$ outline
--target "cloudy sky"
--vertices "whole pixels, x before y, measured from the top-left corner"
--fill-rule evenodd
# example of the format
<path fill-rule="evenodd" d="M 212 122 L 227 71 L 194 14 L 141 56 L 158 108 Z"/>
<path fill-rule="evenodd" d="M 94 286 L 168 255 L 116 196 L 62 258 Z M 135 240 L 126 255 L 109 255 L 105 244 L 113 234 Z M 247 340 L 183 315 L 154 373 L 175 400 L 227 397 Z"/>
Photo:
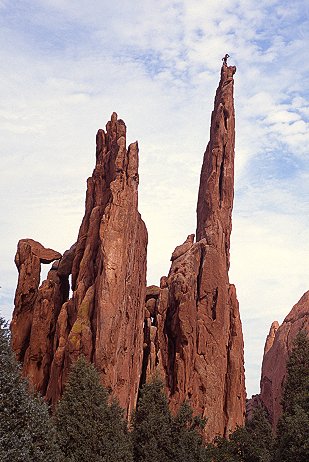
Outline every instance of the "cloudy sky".
<path fill-rule="evenodd" d="M 195 212 L 200 169 L 203 155 L 209 136 L 209 122 L 223 54 L 230 53 L 230 64 L 238 66 L 235 78 L 236 134 L 236 169 L 230 278 L 237 288 L 245 339 L 247 390 L 249 395 L 258 392 L 261 360 L 264 343 L 271 322 L 276 319 L 280 322 L 309 287 L 309 222 L 308 95 L 308 3 L 304 0 L 169 0 L 41 0 L 0 0 L 0 60 L 1 220 L 0 310 L 8 320 L 11 316 L 17 272 L 13 262 L 18 239 L 30 237 L 63 253 L 75 240 L 84 210 L 86 180 L 94 167 L 95 135 L 98 128 L 103 128 L 114 110 L 127 123 L 129 143 L 138 139 L 140 150 L 140 174 L 139 207 L 149 232 L 148 267 L 148 284 L 158 283 L 160 276 L 168 272 L 170 254 L 195 229 Z"/>

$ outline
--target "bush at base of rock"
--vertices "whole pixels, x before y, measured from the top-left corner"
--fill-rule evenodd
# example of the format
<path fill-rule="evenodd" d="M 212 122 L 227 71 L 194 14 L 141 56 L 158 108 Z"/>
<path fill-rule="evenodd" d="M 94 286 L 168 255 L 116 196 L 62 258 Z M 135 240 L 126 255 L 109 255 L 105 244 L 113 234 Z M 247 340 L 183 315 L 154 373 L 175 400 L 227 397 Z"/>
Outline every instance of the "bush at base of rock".
<path fill-rule="evenodd" d="M 287 363 L 287 374 L 284 386 L 282 405 L 283 409 L 283 413 L 278 423 L 275 457 L 275 462 L 307 462 L 309 459 L 309 340 L 306 332 L 301 331 L 295 339 L 293 347 Z"/>
<path fill-rule="evenodd" d="M 123 412 L 115 401 L 108 405 L 108 393 L 101 385 L 98 372 L 93 365 L 87 362 L 85 358 L 80 357 L 72 368 L 63 396 L 56 409 L 55 420 L 58 436 L 58 442 L 66 457 L 66 462 L 132 462 L 132 454 L 131 441 L 127 429 L 127 425 L 123 418 Z"/>
<path fill-rule="evenodd" d="M 56 432 L 51 423 L 46 403 L 39 397 L 29 392 L 28 383 L 21 377 L 19 368 L 10 347 L 9 333 L 7 328 L 3 319 L 0 319 L 0 431 L 0 462 L 59 462 L 63 460 L 60 450 L 56 443 Z"/>
<path fill-rule="evenodd" d="M 186 404 L 181 407 L 177 415 L 173 417 L 169 409 L 167 400 L 162 382 L 157 378 L 152 381 L 144 385 L 142 389 L 136 412 L 133 417 L 133 428 L 132 433 L 134 456 L 134 462 L 181 462 L 185 461 L 198 462 L 202 462 L 203 447 L 202 438 L 199 432 L 204 426 L 204 422 L 198 419 L 193 417 L 192 409 Z"/>

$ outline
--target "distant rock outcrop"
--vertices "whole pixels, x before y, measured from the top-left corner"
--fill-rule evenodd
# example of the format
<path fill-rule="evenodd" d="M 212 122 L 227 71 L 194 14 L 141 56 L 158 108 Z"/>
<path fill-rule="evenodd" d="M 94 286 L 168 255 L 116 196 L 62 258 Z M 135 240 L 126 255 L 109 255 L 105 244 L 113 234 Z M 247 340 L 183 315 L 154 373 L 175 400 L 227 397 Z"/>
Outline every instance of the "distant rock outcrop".
<path fill-rule="evenodd" d="M 268 412 L 274 428 L 275 429 L 279 418 L 282 412 L 281 405 L 282 393 L 286 372 L 286 364 L 295 338 L 300 330 L 304 330 L 309 332 L 309 290 L 301 298 L 286 317 L 280 327 L 277 321 L 273 322 L 266 340 L 263 359 L 261 377 L 261 387 L 259 399 L 266 408 Z"/>
<path fill-rule="evenodd" d="M 245 397 L 242 330 L 235 287 L 229 283 L 231 217 L 233 204 L 235 127 L 233 95 L 233 78 L 236 68 L 224 64 L 212 114 L 210 138 L 203 160 L 197 208 L 197 243 L 192 234 L 172 252 L 169 276 L 161 278 L 160 287 L 154 286 L 146 287 L 146 260 L 147 232 L 137 208 L 138 168 L 138 147 L 136 142 L 126 148 L 126 126 L 114 113 L 105 131 L 99 130 L 97 137 L 96 164 L 92 177 L 88 179 L 85 212 L 76 243 L 62 256 L 29 240 L 20 241 L 16 257 L 19 274 L 12 325 L 13 347 L 31 383 L 54 405 L 61 395 L 71 364 L 82 353 L 99 369 L 102 382 L 117 398 L 129 417 L 136 404 L 140 386 L 152 376 L 159 373 L 164 380 L 171 407 L 175 411 L 184 400 L 188 400 L 197 414 L 201 414 L 208 419 L 205 434 L 207 439 L 228 434 L 244 421 Z M 56 260 L 45 280 L 39 288 L 40 264 Z M 70 275 L 72 295 L 69 299 Z"/>
<path fill-rule="evenodd" d="M 147 371 L 151 373 L 155 365 L 166 380 L 166 387 L 172 409 L 177 409 L 184 400 L 188 400 L 196 412 L 209 419 L 205 431 L 207 439 L 211 439 L 216 435 L 227 435 L 244 421 L 245 393 L 243 357 L 243 338 L 235 287 L 229 283 L 228 275 L 230 252 L 231 217 L 233 202 L 234 178 L 234 143 L 235 139 L 233 93 L 233 78 L 236 68 L 223 65 L 221 73 L 221 78 L 212 115 L 210 138 L 204 157 L 201 175 L 197 211 L 197 242 L 193 244 L 193 235 L 188 236 L 185 242 L 176 248 L 171 256 L 172 263 L 168 276 L 161 279 L 160 289 L 149 291 L 146 307 L 145 351 L 144 362 L 147 366 Z"/>

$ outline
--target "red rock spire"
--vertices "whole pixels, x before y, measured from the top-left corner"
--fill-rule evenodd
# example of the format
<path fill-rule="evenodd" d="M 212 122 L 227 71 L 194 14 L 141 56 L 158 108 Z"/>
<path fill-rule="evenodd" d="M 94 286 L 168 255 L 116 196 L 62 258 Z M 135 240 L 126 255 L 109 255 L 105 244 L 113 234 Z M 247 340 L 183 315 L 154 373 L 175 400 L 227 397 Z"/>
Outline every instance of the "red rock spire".
<path fill-rule="evenodd" d="M 236 71 L 236 67 L 223 64 L 221 70 L 221 79 L 217 90 L 211 119 L 210 140 L 205 151 L 201 173 L 197 207 L 197 220 L 196 241 L 205 238 L 208 244 L 216 247 L 220 252 L 224 252 L 226 257 L 227 269 L 229 268 L 230 248 L 230 237 L 232 226 L 231 218 L 232 214 L 234 191 L 234 164 L 235 132 L 235 119 L 233 93 L 234 81 L 233 76 Z"/>
<path fill-rule="evenodd" d="M 144 364 L 146 371 L 143 376 L 152 374 L 156 365 L 166 382 L 166 387 L 172 408 L 176 410 L 183 401 L 188 400 L 197 414 L 202 414 L 208 421 L 205 430 L 205 437 L 210 440 L 216 435 L 227 435 L 244 422 L 245 404 L 245 396 L 243 354 L 243 338 L 235 287 L 229 284 L 228 274 L 232 207 L 233 203 L 234 142 L 235 138 L 233 96 L 233 77 L 236 67 L 229 67 L 224 64 L 221 71 L 221 79 L 216 95 L 211 124 L 210 139 L 203 161 L 197 209 L 197 241 L 194 245 L 193 235 L 188 236 L 185 242 L 176 248 L 172 255 L 172 264 L 167 278 L 162 278 L 159 294 L 155 288 L 149 289 L 146 306 L 145 333 L 145 346 Z"/>
<path fill-rule="evenodd" d="M 34 387 L 43 393 L 47 400 L 54 404 L 60 396 L 71 364 L 82 354 L 94 362 L 101 375 L 102 383 L 112 391 L 129 415 L 136 404 L 141 372 L 146 271 L 147 230 L 137 209 L 138 169 L 138 148 L 137 141 L 126 148 L 126 126 L 114 112 L 104 131 L 99 129 L 96 141 L 96 165 L 92 175 L 87 182 L 85 213 L 76 243 L 63 256 L 59 263 L 49 273 L 46 281 L 38 288 L 39 282 L 40 262 L 53 260 L 62 256 L 56 252 L 46 255 L 46 249 L 37 255 L 30 246 L 25 257 L 23 240 L 19 245 L 16 259 L 19 272 L 19 282 L 16 293 L 16 305 L 12 323 L 13 347 L 23 362 L 23 371 L 30 379 Z M 25 291 L 30 292 L 30 280 L 35 282 L 31 300 L 26 304 Z M 72 299 L 68 298 L 70 273 L 72 277 Z"/>

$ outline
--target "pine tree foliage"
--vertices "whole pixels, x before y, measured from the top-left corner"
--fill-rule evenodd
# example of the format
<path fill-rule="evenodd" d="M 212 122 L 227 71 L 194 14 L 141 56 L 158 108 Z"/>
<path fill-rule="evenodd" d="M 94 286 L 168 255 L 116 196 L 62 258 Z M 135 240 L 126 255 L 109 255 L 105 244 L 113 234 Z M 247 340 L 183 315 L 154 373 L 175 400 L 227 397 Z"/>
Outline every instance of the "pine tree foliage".
<path fill-rule="evenodd" d="M 136 412 L 133 418 L 133 429 L 132 433 L 135 462 L 182 462 L 186 461 L 195 462 L 203 462 L 203 441 L 201 435 L 201 431 L 204 427 L 205 423 L 200 419 L 194 418 L 192 410 L 188 404 L 183 404 L 180 409 L 177 415 L 173 417 L 170 412 L 162 381 L 156 377 L 151 382 L 144 385 L 141 393 Z"/>
<path fill-rule="evenodd" d="M 295 405 L 302 407 L 307 412 L 309 412 L 309 339 L 306 332 L 300 331 L 296 337 L 287 365 L 287 376 L 284 387 L 282 404 L 283 412 L 292 412 Z"/>
<path fill-rule="evenodd" d="M 237 428 L 230 436 L 229 440 L 222 438 L 217 438 L 215 445 L 208 445 L 208 452 L 210 459 L 216 462 L 271 462 L 273 455 L 273 445 L 274 445 L 271 426 L 267 417 L 266 411 L 261 407 L 255 410 L 250 420 L 247 421 L 245 426 Z"/>
<path fill-rule="evenodd" d="M 297 336 L 287 364 L 287 372 L 282 401 L 283 412 L 282 416 L 279 420 L 277 428 L 277 436 L 275 458 L 275 462 L 305 462 L 309 461 L 309 340 L 307 334 L 302 331 Z"/>
<path fill-rule="evenodd" d="M 151 382 L 145 384 L 142 389 L 136 412 L 133 417 L 133 429 L 132 433 L 134 456 L 134 462 L 168 462 L 172 461 L 173 454 L 172 447 L 172 418 L 169 409 L 167 399 L 163 390 L 163 384 L 157 377 Z"/>
<path fill-rule="evenodd" d="M 108 393 L 101 385 L 98 373 L 94 366 L 87 362 L 85 358 L 80 357 L 72 369 L 62 397 L 56 409 L 55 418 L 59 444 L 65 455 L 66 462 L 132 462 L 132 451 L 131 442 L 123 416 L 123 412 L 116 402 L 108 403 Z"/>
<path fill-rule="evenodd" d="M 205 452 L 205 459 L 204 457 L 205 462 L 242 462 L 241 455 L 237 447 L 234 443 L 222 437 L 216 437 L 214 443 L 210 443 L 206 445 Z"/>
<path fill-rule="evenodd" d="M 239 428 L 232 434 L 230 439 L 238 449 L 238 453 L 241 455 L 243 462 L 269 462 L 272 460 L 273 452 L 273 438 L 271 425 L 268 419 L 266 411 L 264 408 L 260 407 L 253 411 L 251 419 L 247 421 L 245 427 Z"/>
<path fill-rule="evenodd" d="M 193 411 L 188 403 L 184 403 L 180 408 L 179 411 L 173 420 L 172 428 L 173 442 L 173 453 L 175 462 L 182 462 L 188 460 L 196 462 L 202 462 L 204 459 L 204 448 L 202 436 L 202 432 L 206 423 L 203 419 L 193 416 Z"/>
<path fill-rule="evenodd" d="M 3 319 L 0 319 L 0 458 L 1 462 L 47 462 L 51 461 L 55 462 L 63 460 L 56 442 L 56 434 L 49 417 L 48 408 L 41 398 L 30 393 L 28 387 L 28 383 L 20 376 L 20 371 L 10 346 L 9 332 Z"/>

